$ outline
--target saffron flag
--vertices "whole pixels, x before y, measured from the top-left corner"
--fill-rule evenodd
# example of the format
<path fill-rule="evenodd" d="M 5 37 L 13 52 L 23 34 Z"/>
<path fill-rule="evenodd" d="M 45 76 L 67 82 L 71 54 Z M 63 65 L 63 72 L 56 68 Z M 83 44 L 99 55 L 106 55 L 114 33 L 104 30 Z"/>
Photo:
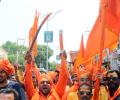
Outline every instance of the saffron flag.
<path fill-rule="evenodd" d="M 106 26 L 110 28 L 108 29 L 111 29 L 113 32 L 118 33 L 120 32 L 120 26 L 119 28 L 120 24 L 120 0 L 109 0 L 108 5 L 106 6 L 108 6 L 106 10 L 105 20 L 106 22 Z"/>
<path fill-rule="evenodd" d="M 101 37 L 98 38 L 100 38 L 100 42 L 99 40 L 100 44 L 97 45 L 99 45 L 99 49 L 98 52 L 99 56 L 98 65 L 96 69 L 98 69 L 97 73 L 97 77 L 100 73 L 101 74 L 102 59 L 102 57 L 104 55 L 102 55 L 104 47 L 104 42 L 105 44 L 104 40 L 105 42 L 105 14 L 107 2 L 105 0 L 101 0 L 101 6 L 100 11 L 101 9 L 100 13 L 100 17 L 101 15 L 100 20 L 100 27 L 101 25 L 100 30 Z M 98 100 L 99 96 L 100 84 L 100 79 L 98 76 L 95 83 L 95 88 L 93 98 L 93 100 Z"/>
<path fill-rule="evenodd" d="M 83 59 L 84 55 L 84 48 L 83 39 L 83 35 L 82 35 L 80 47 L 78 52 L 76 58 L 73 69 L 74 72 L 77 72 L 79 68 L 80 64 L 82 64 Z"/>
<path fill-rule="evenodd" d="M 29 33 L 29 47 L 30 47 L 34 38 L 38 28 L 38 22 L 39 16 L 37 12 L 38 11 L 36 11 L 33 25 L 30 30 Z M 36 40 L 34 45 L 33 48 L 32 52 L 32 56 L 35 57 L 37 56 L 37 40 Z"/>
<path fill-rule="evenodd" d="M 120 0 L 109 0 L 109 2 L 107 2 L 105 14 L 105 30 L 104 28 L 105 33 L 104 48 L 108 48 L 117 43 L 118 41 L 118 39 L 120 31 L 120 26 L 119 28 L 120 24 Z M 92 31 L 91 31 L 87 41 L 85 55 L 85 59 L 87 59 L 95 55 L 96 54 L 98 54 L 99 50 L 99 45 L 97 44 L 100 44 L 101 30 L 100 22 L 101 18 L 100 20 L 101 15 L 98 15 L 97 19 L 93 27 Z M 107 0 L 103 0 L 105 1 Z"/>

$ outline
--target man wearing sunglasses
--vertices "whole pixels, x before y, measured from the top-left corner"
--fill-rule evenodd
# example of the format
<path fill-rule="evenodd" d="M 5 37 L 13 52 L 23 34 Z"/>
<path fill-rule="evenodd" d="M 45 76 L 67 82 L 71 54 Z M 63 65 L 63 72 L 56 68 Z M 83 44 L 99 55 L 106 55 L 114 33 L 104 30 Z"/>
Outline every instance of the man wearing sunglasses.
<path fill-rule="evenodd" d="M 107 72 L 106 75 L 106 83 L 108 87 L 108 96 L 109 100 L 120 100 L 120 75 L 119 71 L 115 70 L 111 70 Z"/>
<path fill-rule="evenodd" d="M 80 85 L 77 92 L 76 93 L 70 92 L 72 93 L 69 93 L 67 100 L 91 100 L 92 96 L 92 86 L 90 84 L 84 83 L 82 84 L 80 84 Z"/>
<path fill-rule="evenodd" d="M 89 84 L 84 84 L 86 83 L 82 84 L 79 86 L 78 93 L 79 100 L 91 100 L 92 96 L 92 86 Z"/>

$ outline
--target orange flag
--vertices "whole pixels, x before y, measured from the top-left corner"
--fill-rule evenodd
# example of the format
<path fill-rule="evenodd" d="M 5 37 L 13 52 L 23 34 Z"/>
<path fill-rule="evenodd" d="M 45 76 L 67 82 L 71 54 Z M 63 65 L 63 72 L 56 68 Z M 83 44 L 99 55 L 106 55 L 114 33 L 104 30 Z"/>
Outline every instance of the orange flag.
<path fill-rule="evenodd" d="M 97 45 L 99 45 L 99 49 L 98 54 L 99 52 L 99 58 L 98 65 L 96 69 L 98 69 L 97 75 L 99 73 L 101 73 L 102 59 L 102 54 L 104 47 L 105 33 L 104 34 L 105 30 L 104 31 L 105 27 L 105 14 L 106 6 L 107 2 L 105 0 L 101 0 L 101 6 L 100 11 L 101 9 L 100 13 L 100 17 L 101 15 L 100 20 L 100 24 L 101 28 L 100 33 L 101 33 L 101 37 L 99 37 L 100 39 L 100 44 Z M 93 100 L 98 100 L 99 96 L 100 82 L 100 78 L 97 78 L 97 79 L 94 86 L 95 86 L 94 95 L 93 96 Z"/>
<path fill-rule="evenodd" d="M 38 22 L 39 16 L 37 12 L 38 11 L 36 11 L 33 25 L 31 29 L 30 28 L 29 37 L 29 47 L 30 47 L 34 37 L 35 37 L 36 32 L 38 28 Z M 33 48 L 32 52 L 32 56 L 35 57 L 37 56 L 37 40 L 36 40 L 34 45 Z"/>
<path fill-rule="evenodd" d="M 108 4 L 106 6 L 105 21 L 105 25 L 104 34 L 105 32 L 104 48 L 110 48 L 116 46 L 116 44 L 117 44 L 120 31 L 120 0 L 103 0 L 106 1 L 110 1 L 106 3 Z M 100 22 L 101 18 L 100 20 L 101 15 L 98 15 L 97 19 L 93 27 L 92 31 L 91 31 L 87 41 L 85 53 L 85 60 L 86 60 L 95 55 L 96 54 L 98 54 L 99 50 L 99 45 L 97 44 L 100 44 L 101 30 Z"/>
<path fill-rule="evenodd" d="M 108 5 L 106 12 L 105 19 L 107 27 L 109 27 L 113 32 L 118 33 L 120 32 L 120 0 L 109 0 L 108 4 L 107 7 Z"/>
<path fill-rule="evenodd" d="M 78 52 L 76 58 L 73 70 L 75 72 L 79 71 L 78 70 L 79 65 L 82 64 L 83 59 L 84 55 L 84 46 L 83 39 L 83 35 L 82 35 L 80 47 Z"/>

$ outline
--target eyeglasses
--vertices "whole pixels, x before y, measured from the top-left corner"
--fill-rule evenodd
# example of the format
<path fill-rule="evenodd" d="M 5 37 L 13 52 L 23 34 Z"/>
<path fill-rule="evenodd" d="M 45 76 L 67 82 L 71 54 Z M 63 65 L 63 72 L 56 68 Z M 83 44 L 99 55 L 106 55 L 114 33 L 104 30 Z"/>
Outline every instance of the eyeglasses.
<path fill-rule="evenodd" d="M 90 95 L 93 93 L 89 92 L 85 91 L 87 92 L 84 91 L 79 91 L 80 95 L 85 95 L 83 94 Z"/>
<path fill-rule="evenodd" d="M 105 78 L 109 81 L 111 80 L 115 81 L 119 78 L 117 77 L 109 77 Z"/>

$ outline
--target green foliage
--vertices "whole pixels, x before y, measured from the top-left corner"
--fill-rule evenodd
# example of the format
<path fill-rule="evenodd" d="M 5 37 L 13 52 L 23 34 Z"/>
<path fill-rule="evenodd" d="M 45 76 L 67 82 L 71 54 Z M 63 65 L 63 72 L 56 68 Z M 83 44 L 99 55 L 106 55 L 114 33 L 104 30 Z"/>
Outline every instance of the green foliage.
<path fill-rule="evenodd" d="M 8 58 L 11 63 L 14 63 L 16 59 L 16 56 L 11 54 L 12 55 L 8 55 Z"/>
<path fill-rule="evenodd" d="M 8 54 L 8 59 L 9 59 L 11 63 L 15 63 L 18 57 L 18 62 L 18 63 L 23 66 L 24 64 L 24 55 L 27 50 L 28 50 L 27 47 L 21 45 L 17 45 L 16 43 L 9 41 L 6 42 L 6 43 L 2 45 L 2 48 L 6 50 Z M 38 67 L 41 65 L 41 67 L 47 68 L 46 67 L 46 56 L 47 46 L 45 45 L 38 45 L 38 54 L 35 59 L 35 61 Z M 49 46 L 48 49 L 48 59 L 53 55 L 53 51 Z M 51 62 L 48 63 L 49 69 L 54 69 L 55 65 L 55 63 L 49 63 Z M 17 55 L 18 53 L 18 56 Z"/>
<path fill-rule="evenodd" d="M 15 63 L 16 62 L 17 58 L 18 57 L 18 63 L 22 65 L 24 64 L 24 52 L 28 49 L 24 46 L 20 45 L 18 45 L 14 42 L 7 41 L 6 43 L 2 45 L 2 48 L 6 50 L 8 54 L 8 59 L 9 59 L 11 63 Z M 18 56 L 17 56 L 17 52 L 18 54 Z"/>
<path fill-rule="evenodd" d="M 46 57 L 47 59 L 46 55 L 47 47 L 46 45 L 38 45 L 38 54 L 36 58 L 35 57 L 35 61 L 37 65 L 37 66 L 46 68 Z M 49 46 L 48 49 L 48 59 L 53 55 L 53 51 Z"/>
<path fill-rule="evenodd" d="M 55 70 L 56 68 L 56 62 L 51 62 L 50 64 L 49 62 L 49 67 L 50 65 L 49 69 L 51 70 Z"/>

